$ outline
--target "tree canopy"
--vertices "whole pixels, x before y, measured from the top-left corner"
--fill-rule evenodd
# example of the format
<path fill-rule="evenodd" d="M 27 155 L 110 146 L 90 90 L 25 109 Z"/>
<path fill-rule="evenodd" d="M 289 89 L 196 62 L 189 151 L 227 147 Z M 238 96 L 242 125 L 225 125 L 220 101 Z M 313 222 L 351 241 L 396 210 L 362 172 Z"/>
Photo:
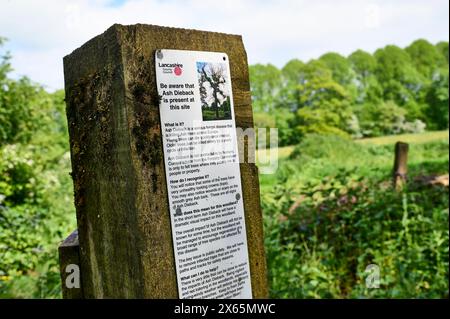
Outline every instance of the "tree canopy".
<path fill-rule="evenodd" d="M 418 39 L 403 49 L 394 45 L 388 45 L 377 50 L 373 54 L 358 49 L 346 57 L 334 52 L 328 52 L 318 58 L 306 62 L 293 58 L 280 69 L 271 64 L 265 65 L 259 64 L 250 66 L 250 76 L 256 126 L 266 127 L 270 124 L 282 129 L 280 143 L 284 145 L 299 142 L 304 135 L 311 133 L 329 133 L 357 137 L 414 132 L 426 129 L 448 129 L 448 42 L 440 42 L 435 45 L 423 39 Z"/>

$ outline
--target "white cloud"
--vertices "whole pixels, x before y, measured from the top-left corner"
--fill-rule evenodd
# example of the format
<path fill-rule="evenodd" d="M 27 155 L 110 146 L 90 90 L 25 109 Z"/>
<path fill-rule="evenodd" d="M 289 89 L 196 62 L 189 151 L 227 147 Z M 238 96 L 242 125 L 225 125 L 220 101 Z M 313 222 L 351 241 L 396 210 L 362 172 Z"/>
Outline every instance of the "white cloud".
<path fill-rule="evenodd" d="M 315 58 L 328 51 L 336 51 L 346 55 L 359 48 L 371 51 L 390 43 L 405 46 L 417 38 L 425 38 L 433 42 L 448 40 L 448 15 L 449 3 L 445 0 L 405 0 L 391 1 L 383 0 L 297 1 L 293 0 L 281 1 L 258 0 L 239 1 L 235 0 L 218 2 L 199 0 L 182 1 L 178 0 L 163 1 L 157 0 L 130 0 L 121 5 L 112 6 L 110 0 L 61 0 L 57 1 L 49 0 L 34 1 L 30 0 L 3 0 L 0 13 L 0 35 L 10 38 L 8 48 L 12 52 L 15 75 L 26 75 L 52 89 L 63 87 L 62 57 L 115 23 L 129 24 L 142 23 L 242 34 L 250 63 L 272 63 L 280 67 L 291 58 L 309 59 Z"/>

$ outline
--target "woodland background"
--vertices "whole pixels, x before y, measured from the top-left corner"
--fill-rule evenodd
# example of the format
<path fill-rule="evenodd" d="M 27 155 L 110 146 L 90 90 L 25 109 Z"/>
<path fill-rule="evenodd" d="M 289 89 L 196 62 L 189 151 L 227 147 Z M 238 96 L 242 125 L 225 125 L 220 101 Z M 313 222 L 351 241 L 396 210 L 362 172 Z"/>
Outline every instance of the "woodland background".
<path fill-rule="evenodd" d="M 426 183 L 432 177 L 448 174 L 448 70 L 448 42 L 431 43 L 419 38 L 404 49 L 391 44 L 372 53 L 359 50 L 346 57 L 330 52 L 308 62 L 292 59 L 281 70 L 272 65 L 251 65 L 250 71 L 255 127 L 278 127 L 280 163 L 276 174 L 260 176 L 261 192 L 271 298 L 365 298 L 380 297 L 403 298 L 448 298 L 448 238 L 448 185 Z M 64 99 L 64 91 L 48 92 L 40 85 L 26 78 L 12 79 L 10 55 L 1 48 L 5 39 L 1 39 L 0 50 L 0 298 L 61 298 L 57 246 L 76 226 Z M 393 144 L 399 140 L 410 143 L 409 182 L 400 193 L 393 190 L 390 182 L 393 159 Z M 368 264 L 377 264 L 381 271 L 380 289 L 367 289 L 364 283 L 365 269 Z"/>

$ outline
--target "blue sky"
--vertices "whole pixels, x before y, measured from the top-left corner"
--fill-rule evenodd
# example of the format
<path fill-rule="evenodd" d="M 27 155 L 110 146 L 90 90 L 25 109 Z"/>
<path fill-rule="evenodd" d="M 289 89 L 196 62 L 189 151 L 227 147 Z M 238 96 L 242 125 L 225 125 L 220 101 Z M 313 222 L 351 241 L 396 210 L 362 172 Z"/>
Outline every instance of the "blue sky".
<path fill-rule="evenodd" d="M 63 75 L 62 58 L 94 36 L 101 33 L 114 23 L 130 24 L 141 23 L 215 31 L 242 35 L 250 63 L 272 63 L 280 67 L 294 57 L 307 61 L 329 51 L 334 51 L 346 55 L 359 48 L 371 52 L 388 44 L 396 44 L 402 47 L 419 38 L 424 38 L 434 43 L 449 39 L 449 2 L 445 0 L 290 0 L 240 0 L 215 1 L 195 0 L 41 0 L 1 0 L 0 23 L 0 36 L 10 39 L 6 46 L 13 56 L 14 77 L 25 75 L 37 82 L 44 84 L 49 91 L 63 88 Z"/>

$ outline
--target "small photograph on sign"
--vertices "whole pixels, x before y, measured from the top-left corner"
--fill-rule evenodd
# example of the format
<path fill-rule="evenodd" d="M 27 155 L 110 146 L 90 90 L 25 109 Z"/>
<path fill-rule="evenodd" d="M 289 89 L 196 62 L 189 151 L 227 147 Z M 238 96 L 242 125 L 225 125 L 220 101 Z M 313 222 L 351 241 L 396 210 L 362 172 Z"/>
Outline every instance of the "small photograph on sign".
<path fill-rule="evenodd" d="M 229 84 L 230 86 L 226 64 L 222 63 L 217 63 L 197 62 L 197 69 L 199 84 L 202 113 L 203 121 L 224 120 L 228 120 L 232 119 Z"/>

